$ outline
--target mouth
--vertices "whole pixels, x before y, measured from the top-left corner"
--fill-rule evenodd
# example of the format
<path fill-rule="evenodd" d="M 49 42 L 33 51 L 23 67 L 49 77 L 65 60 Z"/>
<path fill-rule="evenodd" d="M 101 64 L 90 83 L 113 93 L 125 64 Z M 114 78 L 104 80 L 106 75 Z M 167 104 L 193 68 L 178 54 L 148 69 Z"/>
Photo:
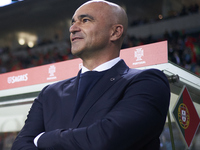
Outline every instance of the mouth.
<path fill-rule="evenodd" d="M 83 38 L 79 37 L 73 37 L 71 41 L 73 42 L 79 40 Z"/>

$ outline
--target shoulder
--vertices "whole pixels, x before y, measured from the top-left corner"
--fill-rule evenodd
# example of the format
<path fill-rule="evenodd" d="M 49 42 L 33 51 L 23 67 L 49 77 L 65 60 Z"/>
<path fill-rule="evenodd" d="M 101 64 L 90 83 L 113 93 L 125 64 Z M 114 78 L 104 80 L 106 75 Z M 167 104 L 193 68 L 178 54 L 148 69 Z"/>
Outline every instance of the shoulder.
<path fill-rule="evenodd" d="M 47 92 L 59 91 L 59 90 L 63 89 L 63 86 L 71 84 L 76 78 L 77 77 L 74 77 L 64 80 L 56 82 L 57 83 L 50 84 L 45 87 L 44 87 L 42 91 L 46 93 Z"/>
<path fill-rule="evenodd" d="M 127 72 L 127 76 L 128 76 L 134 80 L 149 80 L 159 83 L 159 82 L 163 82 L 167 85 L 169 84 L 168 81 L 167 77 L 166 76 L 161 70 L 155 69 L 146 69 L 142 70 L 138 69 L 129 69 L 128 74 Z"/>
<path fill-rule="evenodd" d="M 128 74 L 127 72 L 128 75 L 134 77 L 132 76 L 136 77 L 145 76 L 145 75 L 152 76 L 164 76 L 166 78 L 165 74 L 160 70 L 156 69 L 146 69 L 142 70 L 138 69 L 129 69 Z"/>
<path fill-rule="evenodd" d="M 144 74 L 153 74 L 151 73 L 156 74 L 162 74 L 164 73 L 160 70 L 152 68 L 153 69 L 143 69 L 145 70 L 139 69 L 132 69 L 130 68 L 128 73 L 131 74 L 135 75 Z"/>
<path fill-rule="evenodd" d="M 54 87 L 65 85 L 63 84 L 67 84 L 73 82 L 76 78 L 78 76 L 73 77 L 68 79 L 67 79 L 59 81 L 50 85 L 52 87 L 53 87 L 56 86 Z"/>

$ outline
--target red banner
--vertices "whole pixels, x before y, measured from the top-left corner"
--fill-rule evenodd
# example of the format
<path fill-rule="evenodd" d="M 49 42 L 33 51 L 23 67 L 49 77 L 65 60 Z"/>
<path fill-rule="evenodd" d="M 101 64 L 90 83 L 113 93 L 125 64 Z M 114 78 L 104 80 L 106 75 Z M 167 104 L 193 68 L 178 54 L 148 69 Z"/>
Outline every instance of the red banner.
<path fill-rule="evenodd" d="M 164 42 L 161 42 L 150 44 L 134 47 L 122 50 L 121 49 L 120 57 L 125 60 L 125 61 L 130 68 L 135 68 L 147 66 L 159 64 L 166 63 L 168 62 L 168 54 L 167 41 L 162 41 Z"/>
<path fill-rule="evenodd" d="M 69 60 L 57 63 L 50 64 L 42 66 L 32 68 L 1 74 L 0 77 L 1 84 L 0 85 L 0 90 L 8 89 L 25 86 L 50 82 L 62 80 L 78 75 L 77 74 L 82 65 L 82 63 L 81 59 L 72 59 L 74 60 Z M 152 65 L 164 63 L 168 63 L 168 58 L 167 41 L 162 41 L 164 42 L 160 42 L 131 48 L 121 50 L 120 57 L 120 58 L 124 59 L 127 64 L 130 68 L 134 68 Z"/>

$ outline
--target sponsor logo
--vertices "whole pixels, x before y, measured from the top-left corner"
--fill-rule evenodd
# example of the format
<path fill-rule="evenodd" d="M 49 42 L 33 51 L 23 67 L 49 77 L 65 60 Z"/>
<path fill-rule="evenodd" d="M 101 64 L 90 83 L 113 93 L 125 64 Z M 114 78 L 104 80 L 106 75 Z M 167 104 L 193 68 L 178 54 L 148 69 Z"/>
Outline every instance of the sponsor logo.
<path fill-rule="evenodd" d="M 182 128 L 187 129 L 189 125 L 190 121 L 190 117 L 189 112 L 187 106 L 183 103 L 181 103 L 178 108 L 178 120 Z"/>
<path fill-rule="evenodd" d="M 16 76 L 8 77 L 7 80 L 8 83 L 11 84 L 18 82 L 27 81 L 28 79 L 28 73 L 25 74 Z"/>
<path fill-rule="evenodd" d="M 134 53 L 134 57 L 136 57 L 136 62 L 133 63 L 133 65 L 136 65 L 145 64 L 146 62 L 142 60 L 142 56 L 144 56 L 144 50 L 141 48 L 137 48 L 139 49 L 136 49 Z"/>
<path fill-rule="evenodd" d="M 57 77 L 54 75 L 56 71 L 56 69 L 55 65 L 51 65 L 48 70 L 49 76 L 47 79 L 48 80 L 56 79 Z"/>

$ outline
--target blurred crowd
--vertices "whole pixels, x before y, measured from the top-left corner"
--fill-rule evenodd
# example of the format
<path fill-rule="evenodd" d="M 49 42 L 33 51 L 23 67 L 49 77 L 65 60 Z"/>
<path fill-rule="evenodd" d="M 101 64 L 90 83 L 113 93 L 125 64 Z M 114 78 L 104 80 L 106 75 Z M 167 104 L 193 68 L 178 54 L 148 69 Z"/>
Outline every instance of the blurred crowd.
<path fill-rule="evenodd" d="M 32 48 L 26 47 L 22 47 L 12 50 L 8 47 L 0 48 L 0 74 L 4 73 L 33 67 L 48 64 L 62 61 L 77 58 L 71 54 L 70 43 L 69 39 L 60 41 L 58 40 L 44 39 L 38 43 Z M 168 59 L 172 62 L 192 72 L 197 75 L 200 75 L 200 28 L 198 31 L 187 33 L 183 31 L 174 31 L 170 33 L 168 31 L 158 38 L 152 38 L 151 36 L 144 38 L 137 38 L 133 36 L 127 36 L 123 44 L 122 49 L 152 43 L 167 40 L 168 42 Z M 177 16 L 182 16 L 192 14 L 199 12 L 199 5 L 195 4 L 188 7 L 183 6 L 181 13 L 173 13 L 166 18 L 165 19 Z M 132 26 L 139 25 L 145 23 L 150 23 L 146 20 L 139 21 L 135 21 L 130 24 L 130 28 Z"/>
<path fill-rule="evenodd" d="M 168 32 L 164 33 L 164 35 L 162 37 L 158 38 L 153 38 L 150 36 L 146 38 L 140 38 L 140 39 L 133 37 L 128 37 L 125 41 L 123 45 L 123 48 L 133 47 L 141 45 L 148 44 L 156 42 L 163 41 L 167 40 L 168 44 L 168 60 L 174 63 L 179 66 L 183 67 L 184 69 L 188 70 L 193 73 L 199 76 L 200 76 L 200 30 L 192 33 L 185 33 L 185 31 L 174 31 L 170 33 Z"/>
<path fill-rule="evenodd" d="M 8 47 L 2 48 L 0 50 L 0 73 L 4 73 L 17 70 L 48 64 L 58 62 L 75 58 L 71 53 L 70 47 L 70 43 L 67 39 L 66 41 L 60 41 L 54 42 L 50 41 L 41 43 L 36 46 L 32 48 L 27 47 L 16 50 L 12 52 Z M 196 74 L 196 75 L 200 75 L 200 32 L 188 33 L 184 33 L 184 31 L 174 31 L 170 33 L 167 32 L 160 38 L 155 39 L 150 36 L 146 38 L 141 38 L 139 39 L 132 36 L 127 36 L 123 44 L 122 49 L 157 42 L 167 40 L 168 42 L 168 59 L 172 62 Z"/>
<path fill-rule="evenodd" d="M 12 50 L 11 51 L 9 47 L 1 48 L 0 51 L 0 73 L 4 73 L 17 70 L 24 69 L 47 64 L 58 62 L 75 58 L 76 57 L 71 54 L 70 45 L 68 41 L 61 41 L 53 42 L 51 41 L 45 42 L 46 40 L 41 43 L 40 43 L 32 48 L 27 47 L 19 48 L 16 50 Z"/>
<path fill-rule="evenodd" d="M 194 4 L 192 5 L 191 5 L 187 7 L 183 5 L 183 6 L 180 12 L 174 11 L 169 11 L 167 15 L 168 16 L 164 16 L 160 15 L 155 18 L 148 19 L 144 18 L 135 19 L 131 21 L 130 26 L 137 26 L 149 23 L 153 23 L 159 21 L 173 18 L 181 16 L 184 16 L 194 14 L 199 12 L 199 6 L 198 4 Z"/>

